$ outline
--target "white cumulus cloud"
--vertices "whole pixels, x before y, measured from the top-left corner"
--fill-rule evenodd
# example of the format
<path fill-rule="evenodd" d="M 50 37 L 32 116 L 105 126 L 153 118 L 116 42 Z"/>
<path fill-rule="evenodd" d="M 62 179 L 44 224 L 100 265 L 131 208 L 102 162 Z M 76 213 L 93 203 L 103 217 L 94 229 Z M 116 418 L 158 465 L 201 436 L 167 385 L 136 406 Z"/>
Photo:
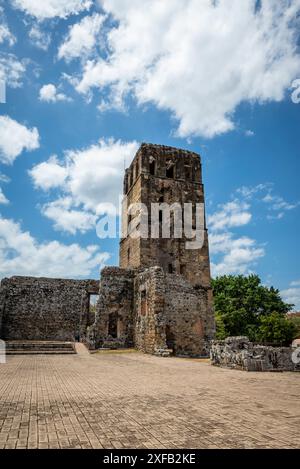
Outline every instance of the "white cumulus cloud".
<path fill-rule="evenodd" d="M 28 232 L 23 230 L 19 223 L 12 220 L 0 217 L 0 279 L 6 276 L 19 275 L 58 277 L 66 278 L 89 277 L 95 268 L 99 269 L 102 268 L 109 257 L 109 253 L 100 252 L 99 247 L 94 245 L 83 247 L 77 244 L 66 245 L 56 241 L 52 241 L 40 243 Z"/>
<path fill-rule="evenodd" d="M 217 235 L 212 233 L 210 236 L 210 248 L 212 255 L 221 253 L 222 257 L 219 263 L 212 262 L 211 266 L 212 268 L 212 276 L 216 276 L 232 274 L 247 274 L 252 266 L 255 265 L 260 258 L 264 257 L 265 253 L 264 248 L 257 246 L 256 241 L 248 237 L 234 238 L 232 233 L 225 233 Z"/>
<path fill-rule="evenodd" d="M 283 0 L 279 2 L 263 0 L 259 9 L 255 0 L 217 0 L 101 0 L 100 3 L 106 14 L 110 14 L 116 24 L 107 35 L 107 53 L 97 59 L 87 60 L 76 86 L 78 92 L 90 94 L 93 89 L 101 90 L 100 110 L 112 107 L 123 109 L 125 96 L 131 92 L 140 104 L 151 102 L 161 109 L 170 111 L 179 123 L 177 134 L 182 137 L 197 135 L 209 138 L 229 131 L 235 128 L 234 112 L 241 102 L 259 103 L 282 100 L 293 79 L 299 75 L 300 57 L 297 51 L 298 26 L 297 17 L 300 7 L 300 0 Z"/>
<path fill-rule="evenodd" d="M 66 167 L 59 164 L 57 156 L 53 155 L 48 161 L 41 163 L 37 165 L 29 172 L 34 182 L 36 188 L 40 188 L 44 190 L 48 190 L 53 188 L 62 186 L 67 178 L 68 172 Z"/>
<path fill-rule="evenodd" d="M 0 189 L 0 204 L 1 204 L 5 205 L 9 203 L 8 199 L 6 197 L 3 192 L 1 186 Z"/>
<path fill-rule="evenodd" d="M 37 128 L 30 129 L 7 116 L 0 116 L 0 161 L 5 164 L 12 164 L 17 157 L 25 150 L 28 151 L 32 151 L 39 148 L 39 134 Z"/>
<path fill-rule="evenodd" d="M 105 19 L 105 16 L 96 13 L 91 16 L 84 17 L 80 22 L 71 26 L 64 42 L 59 46 L 58 57 L 60 59 L 64 59 L 68 62 L 76 58 L 80 58 L 82 59 L 90 55 L 93 51 L 98 41 L 100 40 L 99 35 L 102 25 Z"/>
<path fill-rule="evenodd" d="M 85 149 L 67 151 L 62 162 L 52 158 L 48 161 L 34 166 L 30 172 L 35 187 L 46 190 L 59 187 L 61 191 L 59 199 L 53 201 L 42 208 L 42 213 L 55 222 L 55 228 L 75 234 L 76 230 L 83 232 L 93 228 L 96 220 L 95 215 L 101 215 L 110 211 L 111 203 L 118 211 L 119 205 L 119 197 L 122 193 L 122 184 L 124 168 L 124 162 L 127 166 L 133 158 L 138 148 L 137 142 L 126 142 L 111 140 L 100 140 L 99 143 L 90 146 Z"/>
<path fill-rule="evenodd" d="M 10 0 L 13 7 L 22 11 L 30 15 L 35 17 L 39 20 L 43 20 L 57 17 L 62 18 L 66 18 L 71 15 L 78 14 L 88 9 L 92 6 L 93 2 L 92 0 L 24 0 Z"/>
<path fill-rule="evenodd" d="M 18 88 L 22 86 L 22 79 L 24 74 L 26 70 L 25 61 L 21 61 L 13 54 L 0 52 L 0 80 L 5 82 L 9 86 L 13 88 Z"/>
<path fill-rule="evenodd" d="M 61 101 L 70 101 L 70 97 L 69 99 L 64 93 L 60 93 L 57 89 L 55 85 L 51 84 L 48 84 L 41 87 L 39 94 L 39 99 L 42 101 L 55 103 Z"/>
<path fill-rule="evenodd" d="M 208 215 L 209 239 L 210 250 L 212 257 L 211 267 L 213 276 L 233 274 L 249 274 L 260 258 L 264 257 L 265 253 L 264 247 L 258 245 L 257 241 L 247 236 L 238 236 L 230 230 L 236 228 L 240 228 L 249 224 L 252 219 L 251 206 L 247 201 L 236 199 L 227 203 L 218 206 L 215 212 Z M 243 188 L 243 197 L 249 196 L 249 191 Z"/>
<path fill-rule="evenodd" d="M 89 212 L 81 210 L 77 210 L 72 207 L 73 202 L 71 197 L 67 197 L 65 198 L 56 200 L 52 202 L 47 204 L 42 208 L 42 212 L 44 216 L 45 216 L 54 222 L 54 230 L 66 232 L 75 235 L 77 231 L 84 233 L 96 227 L 97 216 Z"/>
<path fill-rule="evenodd" d="M 248 224 L 251 220 L 252 216 L 249 211 L 250 205 L 244 202 L 235 200 L 219 206 L 219 210 L 211 215 L 208 216 L 208 224 L 211 230 L 223 230 L 227 228 L 242 226 Z"/>
<path fill-rule="evenodd" d="M 0 204 L 5 205 L 6 205 L 10 202 L 9 201 L 4 194 L 2 189 L 0 185 Z M 2 183 L 6 183 L 10 182 L 10 179 L 5 175 L 1 173 L 0 174 L 0 184 Z"/>
<path fill-rule="evenodd" d="M 31 41 L 32 45 L 33 44 L 40 49 L 44 50 L 45 51 L 47 50 L 51 42 L 51 34 L 45 31 L 38 24 L 34 24 L 31 28 L 29 32 L 29 37 Z"/>
<path fill-rule="evenodd" d="M 10 45 L 8 46 L 13 46 L 16 42 L 16 38 L 11 32 L 7 24 L 6 20 L 4 16 L 4 11 L 2 7 L 0 5 L 0 44 L 5 42 L 5 41 Z"/>

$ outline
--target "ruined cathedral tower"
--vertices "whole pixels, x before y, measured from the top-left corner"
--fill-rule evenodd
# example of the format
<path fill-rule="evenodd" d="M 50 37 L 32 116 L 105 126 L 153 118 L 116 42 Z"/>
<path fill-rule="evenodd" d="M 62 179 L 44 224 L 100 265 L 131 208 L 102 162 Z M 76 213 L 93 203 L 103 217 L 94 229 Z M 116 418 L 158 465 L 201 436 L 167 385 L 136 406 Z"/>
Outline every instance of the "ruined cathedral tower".
<path fill-rule="evenodd" d="M 208 240 L 204 214 L 204 195 L 202 181 L 200 157 L 194 153 L 170 147 L 147 144 L 142 144 L 130 167 L 126 172 L 124 182 L 123 222 L 126 234 L 120 243 L 120 267 L 107 267 L 102 270 L 100 283 L 92 280 L 81 281 L 24 277 L 16 277 L 2 280 L 0 288 L 0 338 L 7 340 L 29 340 L 84 341 L 92 348 L 123 348 L 134 347 L 143 352 L 163 356 L 175 355 L 192 357 L 207 356 L 215 331 L 209 263 Z M 186 223 L 192 233 L 200 228 L 203 237 L 196 249 L 186 243 L 191 242 L 185 228 Z M 99 292 L 95 320 L 90 310 L 90 296 Z M 132 225 L 137 229 L 139 223 L 149 236 L 132 236 Z M 192 208 L 189 219 L 185 218 L 185 204 Z M 127 212 L 131 204 L 137 204 L 137 213 Z M 199 225 L 199 213 L 195 209 L 197 205 L 202 207 L 202 219 Z M 153 203 L 156 208 L 157 217 L 153 224 Z M 167 237 L 165 229 L 171 219 L 170 233 Z M 181 227 L 184 220 L 184 232 L 178 232 L 178 220 Z M 33 298 L 39 298 L 35 304 Z"/>
<path fill-rule="evenodd" d="M 188 249 L 186 231 L 182 236 L 175 235 L 175 225 L 185 217 L 184 211 L 166 213 L 172 221 L 170 228 L 170 236 L 162 236 L 166 223 L 165 212 L 160 209 L 188 204 L 193 207 L 189 223 L 192 230 L 198 226 L 196 205 L 204 206 L 204 195 L 202 181 L 200 156 L 194 153 L 170 147 L 148 144 L 142 144 L 125 175 L 124 182 L 123 221 L 123 238 L 120 242 L 120 267 L 106 267 L 101 274 L 99 297 L 95 324 L 89 329 L 88 340 L 93 347 L 134 347 L 144 352 L 164 356 L 174 355 L 196 357 L 208 355 L 211 341 L 214 337 L 215 327 L 210 278 L 208 241 L 203 209 L 202 230 L 202 241 L 197 249 Z M 158 208 L 154 225 L 152 208 L 153 204 Z M 132 236 L 133 225 L 140 236 Z M 136 209 L 134 213 L 130 212 L 133 205 Z M 146 228 L 148 236 L 142 231 Z"/>
<path fill-rule="evenodd" d="M 210 274 L 208 240 L 206 227 L 204 222 L 204 229 L 203 242 L 199 249 L 188 249 L 188 240 L 183 230 L 182 236 L 175 238 L 174 233 L 174 225 L 171 223 L 170 237 L 162 237 L 162 226 L 159 227 L 159 235 L 155 238 L 151 237 L 151 225 L 154 221 L 152 204 L 158 204 L 162 208 L 166 204 L 166 216 L 175 216 L 173 211 L 168 213 L 168 209 L 176 204 L 182 209 L 178 216 L 182 217 L 181 224 L 184 229 L 184 208 L 187 203 L 192 208 L 191 229 L 197 229 L 196 210 L 196 204 L 204 204 L 204 192 L 200 157 L 195 153 L 170 147 L 150 144 L 142 144 L 124 178 L 124 191 L 125 201 L 122 214 L 123 230 L 126 235 L 120 244 L 120 268 L 147 268 L 160 265 L 166 273 L 183 275 L 191 284 L 210 288 Z M 128 226 L 134 216 L 126 213 L 132 204 L 140 204 L 144 204 L 147 208 L 149 224 L 147 238 L 135 238 L 130 236 Z M 161 212 L 158 212 L 160 225 L 165 222 Z"/>

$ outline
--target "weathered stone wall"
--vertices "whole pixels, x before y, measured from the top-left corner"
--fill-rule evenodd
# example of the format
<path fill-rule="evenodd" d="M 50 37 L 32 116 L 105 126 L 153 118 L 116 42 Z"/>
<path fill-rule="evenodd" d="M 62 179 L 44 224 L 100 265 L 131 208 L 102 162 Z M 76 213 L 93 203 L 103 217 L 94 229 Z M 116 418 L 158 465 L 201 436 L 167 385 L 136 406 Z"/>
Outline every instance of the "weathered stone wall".
<path fill-rule="evenodd" d="M 99 282 L 94 280 L 84 280 L 80 281 L 74 280 L 22 277 L 13 277 L 9 279 L 3 279 L 0 288 L 0 319 L 2 315 L 0 335 L 3 340 L 53 340 L 72 341 L 83 336 L 90 322 L 89 315 L 89 294 L 98 294 L 99 288 Z"/>
<path fill-rule="evenodd" d="M 96 315 L 95 322 L 88 330 L 86 341 L 91 348 L 97 348 L 114 345 L 116 347 L 128 347 L 133 346 L 133 285 L 134 271 L 129 269 L 121 269 L 117 267 L 107 267 L 102 270 L 99 293 L 99 298 L 96 309 Z"/>
<path fill-rule="evenodd" d="M 125 233 L 131 222 L 140 222 L 132 213 L 128 216 L 128 208 L 133 204 L 142 204 L 148 208 L 148 239 L 128 236 L 120 242 L 120 266 L 125 269 L 134 268 L 136 272 L 134 283 L 133 313 L 134 343 L 136 347 L 148 353 L 156 353 L 167 354 L 166 349 L 172 349 L 176 355 L 201 356 L 208 355 L 210 343 L 214 336 L 215 330 L 211 284 L 207 227 L 204 226 L 204 243 L 200 249 L 188 249 L 186 236 L 174 238 L 174 213 L 170 214 L 171 226 L 170 236 L 163 238 L 162 231 L 165 221 L 162 214 L 156 221 L 159 231 L 156 238 L 151 237 L 152 203 L 165 204 L 165 209 L 176 203 L 182 212 L 186 203 L 192 204 L 194 211 L 192 222 L 193 229 L 198 228 L 196 221 L 196 204 L 204 204 L 204 190 L 202 182 L 202 170 L 200 156 L 195 153 L 167 146 L 142 144 L 125 175 L 124 182 L 124 200 L 122 212 L 122 226 Z M 105 321 L 100 329 L 105 330 Z M 104 310 L 98 313 L 105 316 Z"/>
<path fill-rule="evenodd" d="M 252 344 L 247 337 L 230 337 L 222 341 L 213 341 L 211 348 L 211 361 L 213 365 L 250 371 L 300 371 L 300 364 L 293 363 L 292 356 L 294 349 L 291 347 L 274 347 Z"/>
<path fill-rule="evenodd" d="M 120 268 L 136 268 L 140 267 L 141 247 L 141 240 L 137 238 L 128 237 L 121 240 L 120 245 Z M 125 232 L 126 227 L 128 221 L 126 216 L 127 210 L 132 204 L 137 204 L 141 202 L 141 185 L 143 181 L 141 174 L 135 176 L 136 178 L 129 189 L 127 194 L 126 204 L 123 208 L 122 222 L 124 231 Z"/>
<path fill-rule="evenodd" d="M 135 313 L 134 317 L 135 325 L 134 339 L 136 347 L 144 352 L 151 353 L 163 354 L 166 349 L 171 351 L 178 356 L 188 356 L 195 357 L 208 355 L 210 342 L 214 336 L 215 326 L 213 311 L 208 309 L 209 299 L 207 289 L 193 287 L 183 276 L 172 274 L 165 274 L 161 267 L 148 268 L 136 275 L 134 287 L 135 293 Z"/>
<path fill-rule="evenodd" d="M 210 270 L 208 241 L 207 230 L 204 235 L 204 246 L 200 249 L 186 249 L 186 238 L 175 239 L 171 228 L 171 238 L 162 238 L 161 233 L 157 240 L 150 237 L 151 203 L 165 203 L 171 205 L 178 202 L 183 208 L 185 203 L 192 203 L 195 210 L 197 203 L 204 203 L 204 190 L 202 182 L 202 173 L 200 156 L 195 153 L 175 148 L 160 145 L 142 144 L 125 176 L 124 183 L 124 193 L 128 198 L 127 208 L 133 203 L 142 203 L 148 208 L 149 218 L 149 239 L 135 239 L 128 237 L 122 240 L 120 244 L 120 267 L 147 268 L 157 266 L 162 267 L 167 274 L 171 270 L 186 277 L 188 281 L 194 285 L 199 285 L 210 288 Z M 122 216 L 123 224 L 127 225 L 127 214 L 124 208 Z M 196 220 L 194 213 L 193 221 L 194 229 Z M 172 175 L 168 172 L 172 168 Z"/>
<path fill-rule="evenodd" d="M 161 268 L 156 267 L 148 269 L 145 269 L 136 276 L 134 284 L 134 340 L 136 348 L 144 352 L 154 354 L 154 353 L 161 354 L 167 349 L 165 328 L 166 324 L 165 319 L 165 276 Z"/>
<path fill-rule="evenodd" d="M 199 356 L 209 356 L 210 344 L 215 334 L 215 323 L 213 310 L 210 306 L 210 297 L 211 291 L 205 288 L 193 287 L 183 276 L 167 274 L 165 286 L 165 312 L 167 336 L 166 338 L 168 348 L 173 348 L 176 355 L 196 357 Z"/>

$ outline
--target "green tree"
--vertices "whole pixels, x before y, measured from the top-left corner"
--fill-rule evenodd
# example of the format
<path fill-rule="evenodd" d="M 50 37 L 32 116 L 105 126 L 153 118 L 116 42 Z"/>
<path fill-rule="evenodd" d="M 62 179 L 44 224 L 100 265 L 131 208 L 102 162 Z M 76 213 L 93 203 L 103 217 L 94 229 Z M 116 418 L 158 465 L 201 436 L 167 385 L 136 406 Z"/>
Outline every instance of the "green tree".
<path fill-rule="evenodd" d="M 220 338 L 230 336 L 247 335 L 253 341 L 267 341 L 272 342 L 276 341 L 277 333 L 272 336 L 268 335 L 268 340 L 262 335 L 262 331 L 259 328 L 263 325 L 260 319 L 270 316 L 275 313 L 286 322 L 286 313 L 291 310 L 292 306 L 286 303 L 281 299 L 279 291 L 271 287 L 267 287 L 261 284 L 260 278 L 256 275 L 243 276 L 241 275 L 236 276 L 230 275 L 216 278 L 212 282 L 214 297 L 214 302 L 217 324 L 217 333 Z M 279 327 L 285 328 L 285 323 L 280 321 Z"/>
<path fill-rule="evenodd" d="M 295 315 L 295 316 L 292 315 L 287 319 L 294 325 L 295 329 L 294 339 L 300 337 L 300 317 Z"/>
<path fill-rule="evenodd" d="M 215 316 L 216 322 L 216 339 L 219 340 L 224 340 L 227 336 L 225 326 L 221 315 L 217 313 Z"/>
<path fill-rule="evenodd" d="M 295 325 L 289 320 L 285 317 L 277 313 L 272 313 L 271 315 L 265 316 L 260 316 L 260 325 L 257 332 L 256 336 L 256 340 L 260 342 L 267 342 L 273 343 L 277 345 L 289 345 L 293 340 L 295 335 L 296 329 Z"/>

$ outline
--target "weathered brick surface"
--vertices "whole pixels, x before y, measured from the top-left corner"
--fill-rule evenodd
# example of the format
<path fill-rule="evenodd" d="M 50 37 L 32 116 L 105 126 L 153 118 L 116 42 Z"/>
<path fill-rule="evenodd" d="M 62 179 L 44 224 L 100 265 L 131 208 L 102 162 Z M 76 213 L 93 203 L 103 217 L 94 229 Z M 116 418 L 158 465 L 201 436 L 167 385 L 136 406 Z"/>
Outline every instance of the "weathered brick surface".
<path fill-rule="evenodd" d="M 205 288 L 196 288 L 187 281 L 183 276 L 174 274 L 166 274 L 161 267 L 153 267 L 148 269 L 133 269 L 105 268 L 101 273 L 100 291 L 95 324 L 88 329 L 87 342 L 91 348 L 108 347 L 106 346 L 123 347 L 134 346 L 138 349 L 147 353 L 168 355 L 167 350 L 177 355 L 198 357 L 209 355 L 210 342 L 213 338 L 215 327 L 213 313 L 210 309 L 210 290 Z M 115 337 L 110 333 L 110 317 L 115 317 L 116 324 Z"/>
<path fill-rule="evenodd" d="M 158 353 L 167 349 L 166 336 L 165 295 L 165 275 L 160 267 L 153 267 L 155 268 L 145 269 L 135 276 L 134 291 L 135 304 L 134 317 L 134 339 L 135 345 L 138 349 L 147 353 Z"/>
<path fill-rule="evenodd" d="M 94 355 L 9 357 L 7 365 L 0 365 L 0 448 L 197 448 L 300 448 L 300 422 L 298 409 L 300 405 L 299 375 L 293 373 L 245 373 L 241 371 L 218 368 L 199 361 L 176 358 L 163 359 L 139 353 L 102 353 Z"/>
<path fill-rule="evenodd" d="M 129 269 L 121 269 L 117 267 L 108 267 L 102 270 L 101 275 L 100 287 L 95 322 L 88 330 L 87 338 L 87 342 L 91 348 L 95 348 L 104 347 L 107 342 L 111 342 L 113 339 L 117 339 L 115 346 L 128 347 L 133 346 L 133 284 L 134 272 Z M 110 321 L 115 321 L 115 326 L 116 338 L 110 333 Z"/>
<path fill-rule="evenodd" d="M 143 144 L 137 153 L 130 167 L 126 172 L 124 183 L 124 193 L 128 199 L 128 207 L 133 203 L 144 203 L 150 216 L 151 210 L 151 203 L 166 203 L 170 205 L 179 202 L 183 208 L 184 203 L 192 203 L 195 209 L 196 203 L 204 203 L 204 191 L 202 181 L 202 173 L 200 156 L 195 153 L 176 148 L 159 145 Z M 210 287 L 210 270 L 207 232 L 205 232 L 205 242 L 201 249 L 186 249 L 186 237 L 174 240 L 173 236 L 169 239 L 151 239 L 133 239 L 129 236 L 120 242 L 120 264 L 122 268 L 132 267 L 137 268 L 141 267 L 146 268 L 160 265 L 167 273 L 171 265 L 174 272 L 181 273 L 194 285 Z M 173 176 L 167 175 L 167 169 L 171 165 L 174 169 Z M 154 163 L 154 174 L 151 174 L 151 163 Z M 123 212 L 123 220 L 127 219 L 127 214 Z"/>
<path fill-rule="evenodd" d="M 181 275 L 165 274 L 161 268 L 157 267 L 144 270 L 135 276 L 135 315 L 134 319 L 135 327 L 134 331 L 135 343 L 138 349 L 150 353 L 157 353 L 166 349 L 172 350 L 176 355 L 187 356 L 208 356 L 210 343 L 214 335 L 214 324 L 213 313 L 208 314 L 210 302 L 207 289 L 194 287 Z"/>
<path fill-rule="evenodd" d="M 209 356 L 210 342 L 214 338 L 215 330 L 215 325 L 214 314 L 211 305 L 211 290 L 206 288 L 194 288 L 183 276 L 177 275 L 166 275 L 165 302 L 165 310 L 167 333 L 174 336 L 174 350 L 177 355 L 196 356 Z"/>
<path fill-rule="evenodd" d="M 0 338 L 14 340 L 53 340 L 72 341 L 84 334 L 89 322 L 89 294 L 98 294 L 99 288 L 99 282 L 94 280 L 85 280 L 81 281 L 73 280 L 40 278 L 24 277 L 14 277 L 2 280 L 0 290 L 0 312 L 2 319 L 2 326 L 0 332 Z"/>
<path fill-rule="evenodd" d="M 166 348 L 179 355 L 200 356 L 209 354 L 210 341 L 214 338 L 215 330 L 209 259 L 208 236 L 204 225 L 204 243 L 201 249 L 187 249 L 187 237 L 175 238 L 171 227 L 171 238 L 163 238 L 161 230 L 164 219 L 160 221 L 160 233 L 157 239 L 151 237 L 151 203 L 179 204 L 183 210 L 185 203 L 192 203 L 194 210 L 197 204 L 204 203 L 201 162 L 199 155 L 184 150 L 158 145 L 142 144 L 125 176 L 124 183 L 124 193 L 127 203 L 123 205 L 123 229 L 128 235 L 120 242 L 120 264 L 122 268 L 136 268 L 136 274 L 134 284 L 134 343 L 141 350 L 151 353 L 156 353 L 160 350 L 164 356 Z M 127 215 L 128 208 L 133 203 L 141 203 L 148 208 L 148 239 L 130 237 L 126 229 L 132 220 Z"/>

